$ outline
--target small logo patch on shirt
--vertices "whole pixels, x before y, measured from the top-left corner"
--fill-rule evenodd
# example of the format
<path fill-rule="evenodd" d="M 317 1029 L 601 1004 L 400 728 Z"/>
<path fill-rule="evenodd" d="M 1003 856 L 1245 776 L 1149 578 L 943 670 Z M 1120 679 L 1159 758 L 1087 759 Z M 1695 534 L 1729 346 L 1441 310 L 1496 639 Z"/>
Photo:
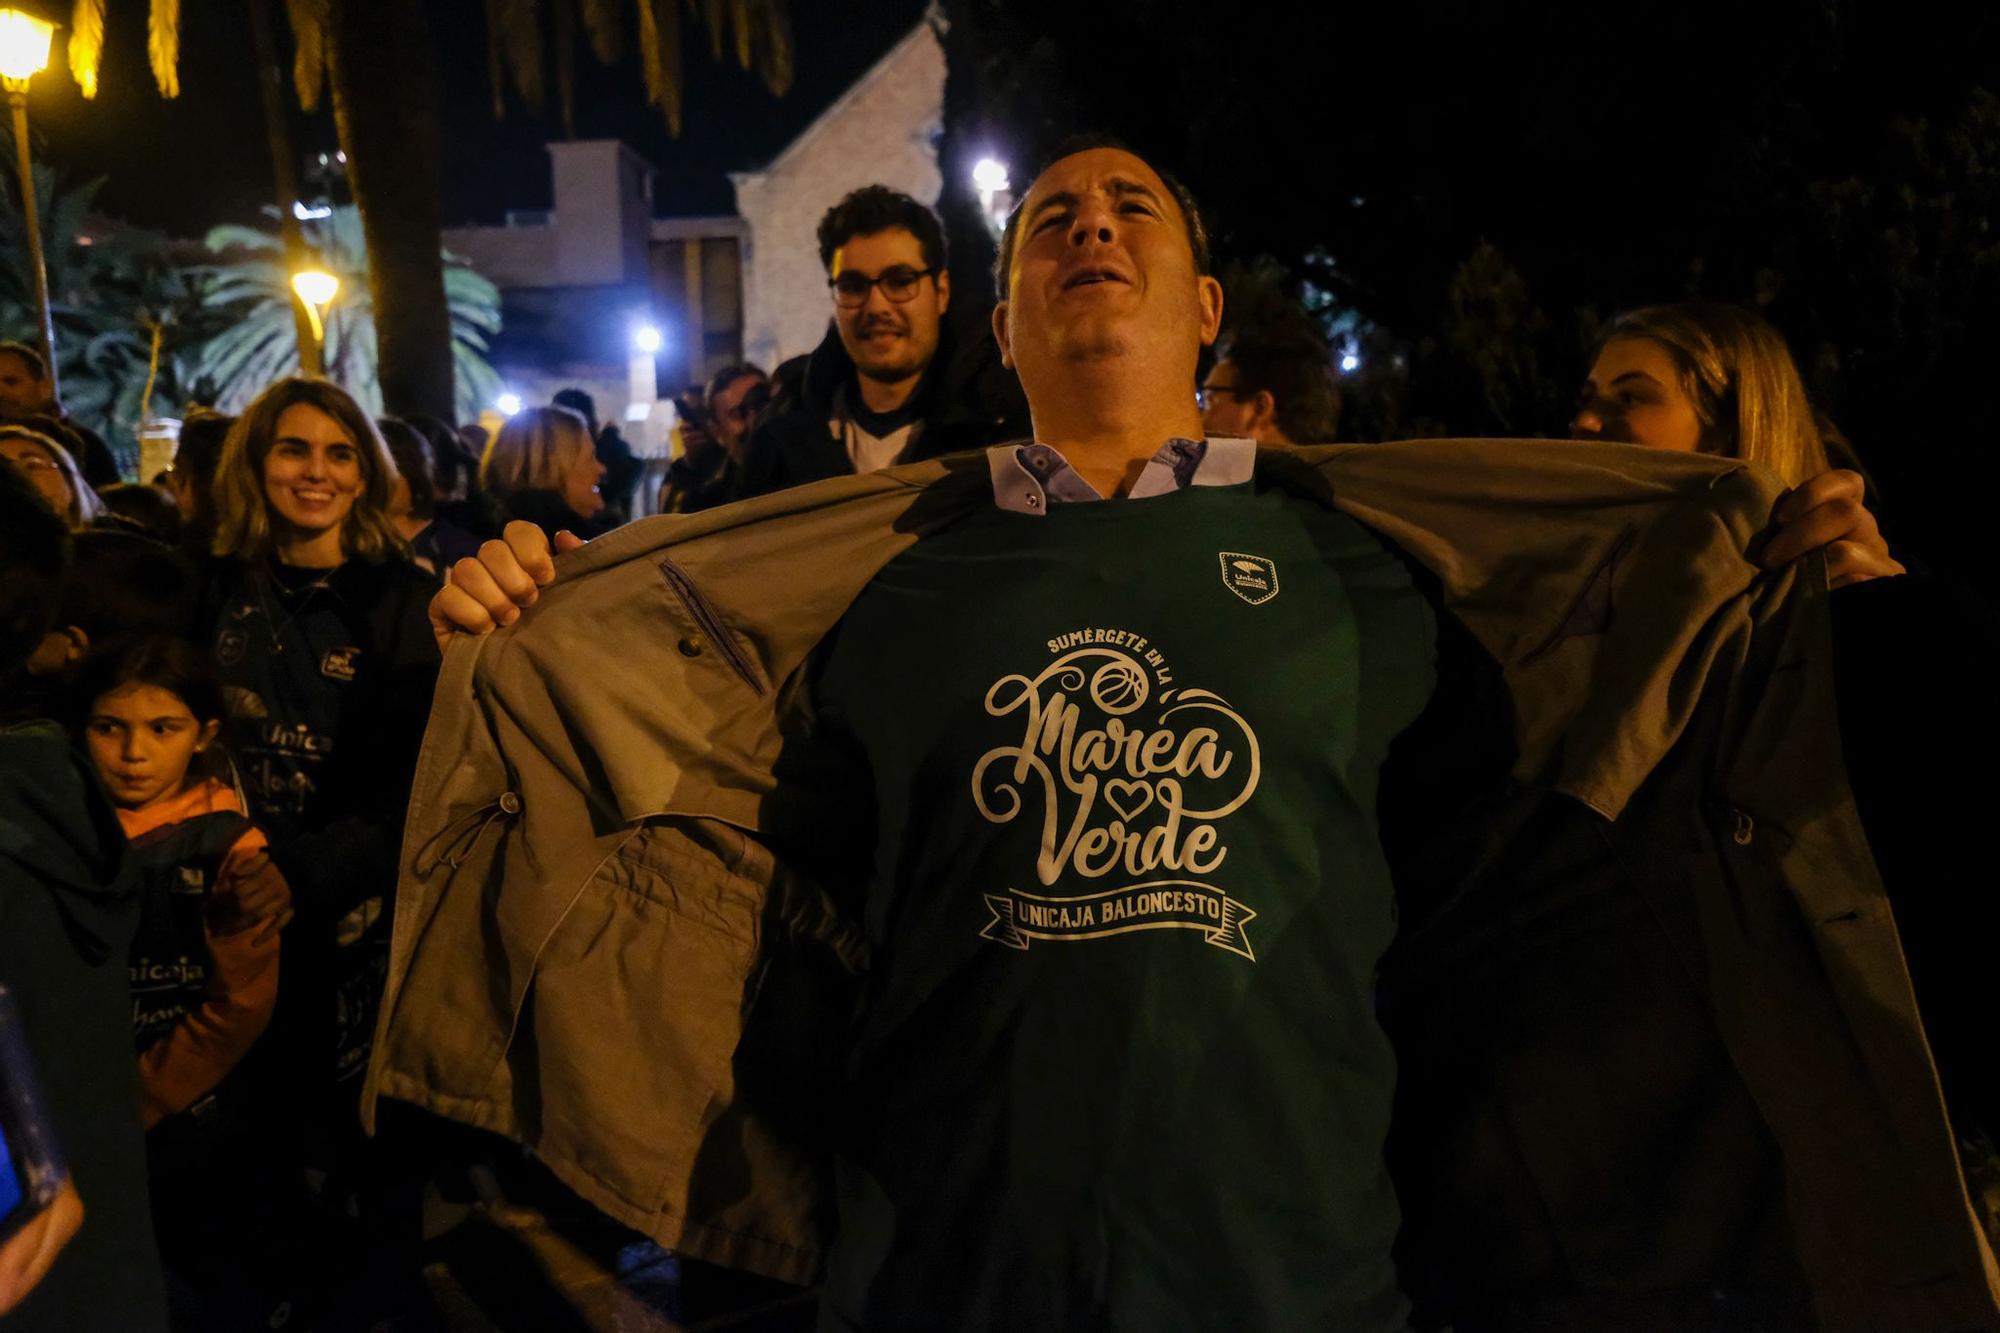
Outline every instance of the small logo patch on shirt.
<path fill-rule="evenodd" d="M 352 681 L 356 673 L 356 662 L 362 651 L 359 647 L 347 646 L 334 649 L 325 654 L 321 664 L 322 674 L 335 680 Z"/>
<path fill-rule="evenodd" d="M 1279 590 L 1278 576 L 1274 561 L 1265 557 L 1236 552 L 1221 552 L 1219 556 L 1222 580 L 1225 587 L 1251 605 L 1261 604 L 1274 598 Z"/>

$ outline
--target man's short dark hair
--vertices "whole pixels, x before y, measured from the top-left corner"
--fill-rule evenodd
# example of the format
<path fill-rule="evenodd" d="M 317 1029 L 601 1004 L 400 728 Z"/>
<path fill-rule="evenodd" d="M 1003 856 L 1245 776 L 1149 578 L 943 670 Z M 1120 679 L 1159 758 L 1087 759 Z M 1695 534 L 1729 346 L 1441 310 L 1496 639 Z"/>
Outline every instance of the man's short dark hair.
<path fill-rule="evenodd" d="M 1336 437 L 1342 404 L 1331 352 L 1317 331 L 1303 322 L 1285 321 L 1273 325 L 1245 328 L 1231 335 L 1218 356 L 1235 369 L 1235 392 L 1241 397 L 1268 390 L 1274 399 L 1277 424 L 1289 439 L 1299 444 L 1332 442 Z"/>
<path fill-rule="evenodd" d="M 396 467 L 409 489 L 411 515 L 420 518 L 430 518 L 434 514 L 436 502 L 435 468 L 432 441 L 408 421 L 384 415 L 376 423 Z"/>
<path fill-rule="evenodd" d="M 1214 267 L 1211 241 L 1199 204 L 1190 190 L 1174 175 L 1115 137 L 1103 134 L 1090 133 L 1070 137 L 1061 142 L 1046 158 L 1030 179 L 1030 185 L 1052 166 L 1063 159 L 1087 151 L 1109 149 L 1125 152 L 1141 159 L 1158 175 L 1182 212 L 1195 269 L 1198 275 L 1212 276 Z M 1025 191 L 1006 219 L 994 270 L 996 293 L 1000 299 L 1006 299 L 1012 260 L 1016 246 L 1023 207 L 1029 192 Z"/>
<path fill-rule="evenodd" d="M 92 653 L 143 636 L 184 634 L 190 626 L 195 586 L 188 565 L 165 544 L 137 533 L 89 529 L 75 536 L 70 570 L 53 622 L 57 629 L 75 626 L 88 636 Z"/>
<path fill-rule="evenodd" d="M 894 229 L 905 229 L 919 241 L 925 266 L 937 274 L 947 268 L 948 253 L 941 223 L 934 211 L 910 196 L 881 185 L 869 185 L 853 191 L 838 202 L 821 218 L 817 233 L 822 266 L 831 275 L 835 253 L 857 237 L 873 236 Z"/>
<path fill-rule="evenodd" d="M 22 360 L 28 368 L 31 378 L 38 382 L 47 379 L 47 369 L 41 351 L 21 341 L 0 341 L 0 355 L 12 355 Z"/>
<path fill-rule="evenodd" d="M 768 375 L 762 368 L 750 363 L 736 363 L 722 367 L 711 376 L 703 393 L 703 403 L 710 404 L 736 382 L 749 376 L 768 381 Z"/>
<path fill-rule="evenodd" d="M 567 408 L 582 417 L 593 440 L 598 433 L 600 424 L 597 416 L 594 399 L 586 390 L 576 387 L 570 387 L 558 391 L 552 398 L 552 405 Z"/>
<path fill-rule="evenodd" d="M 71 555 L 71 538 L 66 525 L 22 472 L 10 466 L 0 466 L 0 687 L 13 679 L 50 629 L 60 598 Z"/>

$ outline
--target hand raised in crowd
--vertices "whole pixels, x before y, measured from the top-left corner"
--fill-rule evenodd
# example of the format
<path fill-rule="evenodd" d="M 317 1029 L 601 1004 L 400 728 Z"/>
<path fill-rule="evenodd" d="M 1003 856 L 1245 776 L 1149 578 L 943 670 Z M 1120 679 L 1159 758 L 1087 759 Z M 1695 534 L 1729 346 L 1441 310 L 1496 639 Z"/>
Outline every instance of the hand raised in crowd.
<path fill-rule="evenodd" d="M 1766 570 L 1781 567 L 1816 549 L 1825 548 L 1830 585 L 1835 588 L 1872 579 L 1906 574 L 1906 568 L 1892 557 L 1875 519 L 1864 503 L 1865 481 L 1858 472 L 1837 469 L 1825 472 L 1788 491 L 1774 507 L 1760 560 Z"/>
<path fill-rule="evenodd" d="M 233 934 L 259 922 L 264 923 L 255 941 L 261 943 L 285 927 L 296 916 L 288 883 L 265 851 L 261 849 L 224 867 L 217 884 L 217 909 L 214 914 L 216 934 Z"/>
<path fill-rule="evenodd" d="M 552 582 L 556 575 L 549 541 L 539 526 L 521 519 L 507 523 L 502 539 L 485 541 L 476 557 L 463 558 L 453 565 L 447 582 L 431 600 L 428 613 L 441 653 L 457 633 L 484 634 L 511 624 L 538 598 L 539 588 Z M 585 540 L 564 529 L 555 535 L 554 553 L 565 553 L 581 547 Z"/>
<path fill-rule="evenodd" d="M 6 1315 L 32 1290 L 47 1272 L 58 1254 L 79 1229 L 84 1217 L 84 1208 L 72 1181 L 65 1181 L 59 1194 L 42 1213 L 31 1220 L 20 1230 L 0 1244 L 0 1316 Z"/>

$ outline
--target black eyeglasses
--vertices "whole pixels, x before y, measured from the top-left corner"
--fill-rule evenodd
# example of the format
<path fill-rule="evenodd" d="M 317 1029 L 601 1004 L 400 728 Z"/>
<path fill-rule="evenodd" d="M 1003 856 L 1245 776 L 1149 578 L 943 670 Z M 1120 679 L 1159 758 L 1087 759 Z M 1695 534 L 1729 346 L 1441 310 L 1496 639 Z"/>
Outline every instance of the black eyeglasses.
<path fill-rule="evenodd" d="M 1196 395 L 1198 408 L 1203 411 L 1209 410 L 1217 395 L 1226 395 L 1238 401 L 1254 396 L 1253 392 L 1244 390 L 1234 385 L 1202 385 L 1197 388 Z"/>
<path fill-rule="evenodd" d="M 853 271 L 844 272 L 828 282 L 837 304 L 844 308 L 857 308 L 867 303 L 872 289 L 879 284 L 886 298 L 894 303 L 906 303 L 914 298 L 923 279 L 936 271 L 929 268 L 915 269 L 905 266 L 893 266 L 872 279 Z"/>

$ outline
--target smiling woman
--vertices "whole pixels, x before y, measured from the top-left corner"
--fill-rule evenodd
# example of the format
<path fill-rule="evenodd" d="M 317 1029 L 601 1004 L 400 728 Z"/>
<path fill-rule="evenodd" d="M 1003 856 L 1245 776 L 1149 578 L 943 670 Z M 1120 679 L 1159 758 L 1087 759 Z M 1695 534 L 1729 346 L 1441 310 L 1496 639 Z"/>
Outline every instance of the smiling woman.
<path fill-rule="evenodd" d="M 214 658 L 229 700 L 227 741 L 254 820 L 270 837 L 270 856 L 292 887 L 300 914 L 287 952 L 288 1022 L 303 1025 L 281 1042 L 309 1041 L 329 1058 L 288 1091 L 287 1101 L 319 1124 L 318 1142 L 337 1146 L 308 1165 L 338 1173 L 354 1136 L 354 1099 L 347 1089 L 365 1065 L 385 953 L 400 826 L 438 664 L 423 609 L 434 585 L 410 560 L 388 511 L 396 470 L 373 422 L 344 390 L 324 381 L 290 378 L 266 388 L 231 427 L 215 469 L 217 527 L 196 631 Z"/>

